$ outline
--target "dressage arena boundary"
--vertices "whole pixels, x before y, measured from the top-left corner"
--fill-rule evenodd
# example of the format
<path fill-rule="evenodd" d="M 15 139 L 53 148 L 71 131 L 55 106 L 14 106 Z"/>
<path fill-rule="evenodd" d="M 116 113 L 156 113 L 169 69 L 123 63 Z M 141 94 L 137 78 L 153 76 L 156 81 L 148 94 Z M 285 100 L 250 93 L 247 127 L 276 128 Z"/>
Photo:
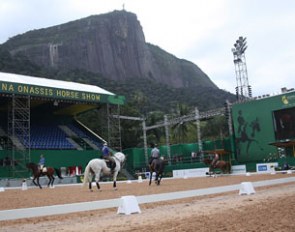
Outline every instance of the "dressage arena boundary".
<path fill-rule="evenodd" d="M 27 218 L 56 215 L 72 213 L 95 210 L 111 208 L 119 207 L 122 201 L 120 197 L 116 199 L 113 199 L 97 201 L 60 205 L 46 206 L 44 207 L 26 208 L 0 211 L 0 221 L 20 219 Z M 240 189 L 240 183 L 235 185 L 230 185 L 226 186 L 214 187 L 203 189 L 184 191 L 157 194 L 138 196 L 136 197 L 138 204 L 152 203 L 162 201 L 175 200 L 185 198 L 215 194 L 236 191 Z M 262 181 L 252 182 L 254 187 L 261 187 L 294 182 L 295 182 L 295 177 L 288 177 L 290 178 L 285 178 Z"/>

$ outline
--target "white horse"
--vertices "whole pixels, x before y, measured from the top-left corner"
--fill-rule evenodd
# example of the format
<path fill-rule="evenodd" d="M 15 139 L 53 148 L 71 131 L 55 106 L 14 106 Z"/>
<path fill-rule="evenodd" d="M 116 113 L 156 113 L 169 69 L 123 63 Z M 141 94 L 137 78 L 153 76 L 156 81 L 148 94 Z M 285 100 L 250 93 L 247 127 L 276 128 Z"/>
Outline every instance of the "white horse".
<path fill-rule="evenodd" d="M 99 190 L 100 188 L 99 182 L 101 174 L 102 173 L 106 175 L 111 175 L 111 169 L 107 167 L 106 161 L 103 159 L 96 158 L 89 161 L 89 162 L 85 169 L 84 175 L 83 186 L 86 186 L 87 183 L 89 183 L 89 188 L 91 192 L 92 190 L 92 179 L 94 175 L 95 177 L 96 185 Z M 122 167 L 125 160 L 125 156 L 122 152 L 117 152 L 112 156 L 116 164 L 116 166 L 113 173 L 113 187 L 116 191 L 116 188 L 117 190 L 116 183 L 117 176 Z"/>

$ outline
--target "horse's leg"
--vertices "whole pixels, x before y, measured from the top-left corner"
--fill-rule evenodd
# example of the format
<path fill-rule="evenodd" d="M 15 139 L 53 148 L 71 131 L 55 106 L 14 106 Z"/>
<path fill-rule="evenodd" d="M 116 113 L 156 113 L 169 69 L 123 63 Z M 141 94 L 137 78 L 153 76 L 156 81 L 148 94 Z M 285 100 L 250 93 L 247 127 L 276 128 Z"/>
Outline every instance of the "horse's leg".
<path fill-rule="evenodd" d="M 37 186 L 39 185 L 35 182 L 36 178 L 35 176 L 32 181 L 35 186 Z"/>
<path fill-rule="evenodd" d="M 159 184 L 159 174 L 160 173 L 156 172 L 155 182 L 158 186 Z"/>
<path fill-rule="evenodd" d="M 51 178 L 52 177 L 51 187 L 53 187 L 54 182 L 55 178 L 53 174 L 52 174 Z"/>
<path fill-rule="evenodd" d="M 39 182 L 39 175 L 37 178 L 37 183 L 40 189 L 42 189 L 42 187 Z"/>
<path fill-rule="evenodd" d="M 116 190 L 117 190 L 116 181 L 118 173 L 118 171 L 115 171 L 113 175 L 113 189 Z"/>
<path fill-rule="evenodd" d="M 227 165 L 226 164 L 227 168 L 228 174 L 231 174 L 231 166 L 229 162 L 226 163 Z"/>
<path fill-rule="evenodd" d="M 160 184 L 162 177 L 162 173 L 160 174 L 159 175 L 158 185 L 160 185 Z"/>
<path fill-rule="evenodd" d="M 150 172 L 150 176 L 149 185 L 151 185 L 152 177 L 153 172 L 151 170 Z"/>
<path fill-rule="evenodd" d="M 225 174 L 226 172 L 226 168 L 227 167 L 223 166 L 221 167 L 220 168 L 222 173 Z"/>
<path fill-rule="evenodd" d="M 211 178 L 212 172 L 212 168 L 210 164 L 209 169 L 209 175 Z"/>
<path fill-rule="evenodd" d="M 227 175 L 229 173 L 228 170 L 227 164 L 226 163 L 224 167 L 224 171 Z"/>
<path fill-rule="evenodd" d="M 89 189 L 92 193 L 93 190 L 92 189 L 92 181 L 90 179 L 89 184 Z"/>
<path fill-rule="evenodd" d="M 93 177 L 91 173 L 89 181 L 89 189 L 92 193 L 93 192 L 92 187 L 92 181 Z M 96 183 L 97 183 L 97 182 L 96 181 Z"/>
<path fill-rule="evenodd" d="M 51 176 L 48 174 L 46 174 L 49 180 L 48 185 L 46 186 L 50 187 L 51 181 Z"/>
<path fill-rule="evenodd" d="M 55 179 L 53 175 L 47 174 L 48 179 L 49 177 L 48 187 L 53 187 L 54 179 Z"/>
<path fill-rule="evenodd" d="M 97 180 L 96 185 L 98 190 L 100 190 L 100 185 L 98 181 Z"/>
<path fill-rule="evenodd" d="M 158 186 L 159 184 L 159 180 L 158 182 L 159 178 L 159 173 L 157 172 L 156 171 L 155 182 Z"/>
<path fill-rule="evenodd" d="M 100 190 L 100 186 L 99 182 L 100 178 L 100 172 L 99 172 L 95 174 L 95 178 L 97 189 Z M 91 191 L 92 191 L 92 190 L 91 189 Z"/>
<path fill-rule="evenodd" d="M 89 189 L 92 193 L 93 192 L 92 188 L 92 184 L 93 174 L 91 170 L 89 173 L 89 176 L 84 176 L 84 178 L 88 178 L 89 185 Z"/>

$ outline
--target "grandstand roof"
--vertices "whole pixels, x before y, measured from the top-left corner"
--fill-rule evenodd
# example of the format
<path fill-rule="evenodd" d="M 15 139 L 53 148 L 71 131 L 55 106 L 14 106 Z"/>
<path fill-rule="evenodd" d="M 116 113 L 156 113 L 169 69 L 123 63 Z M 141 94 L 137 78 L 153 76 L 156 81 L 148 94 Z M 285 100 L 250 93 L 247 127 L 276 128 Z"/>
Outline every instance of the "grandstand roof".
<path fill-rule="evenodd" d="M 34 85 L 48 87 L 58 88 L 71 90 L 82 91 L 97 93 L 102 94 L 115 95 L 115 94 L 101 88 L 97 86 L 72 82 L 66 81 L 56 80 L 38 77 L 28 76 L 16 74 L 0 72 L 0 81 L 4 81 L 18 83 Z"/>
<path fill-rule="evenodd" d="M 124 104 L 125 98 L 122 96 L 115 95 L 114 93 L 108 91 L 97 86 L 66 81 L 56 80 L 45 78 L 22 75 L 9 73 L 0 72 L 0 93 L 10 93 L 43 97 L 61 99 L 82 101 L 91 102 L 105 102 L 115 104 Z"/>

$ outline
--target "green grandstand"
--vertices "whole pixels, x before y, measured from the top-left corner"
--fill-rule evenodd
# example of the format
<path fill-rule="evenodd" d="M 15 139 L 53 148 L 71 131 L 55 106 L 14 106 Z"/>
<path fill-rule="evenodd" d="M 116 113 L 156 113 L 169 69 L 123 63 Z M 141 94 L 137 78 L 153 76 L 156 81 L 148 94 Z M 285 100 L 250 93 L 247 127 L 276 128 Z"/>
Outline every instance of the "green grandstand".
<path fill-rule="evenodd" d="M 26 167 L 26 163 L 31 162 L 37 162 L 41 153 L 45 155 L 47 164 L 56 167 L 64 167 L 68 170 L 72 170 L 75 167 L 84 167 L 91 158 L 98 157 L 102 144 L 105 140 L 77 120 L 76 116 L 83 112 L 108 106 L 119 106 L 124 104 L 125 100 L 124 96 L 119 96 L 97 86 L 65 81 L 0 72 L 0 116 L 1 120 L 0 127 L 0 177 L 21 177 L 29 175 Z"/>

